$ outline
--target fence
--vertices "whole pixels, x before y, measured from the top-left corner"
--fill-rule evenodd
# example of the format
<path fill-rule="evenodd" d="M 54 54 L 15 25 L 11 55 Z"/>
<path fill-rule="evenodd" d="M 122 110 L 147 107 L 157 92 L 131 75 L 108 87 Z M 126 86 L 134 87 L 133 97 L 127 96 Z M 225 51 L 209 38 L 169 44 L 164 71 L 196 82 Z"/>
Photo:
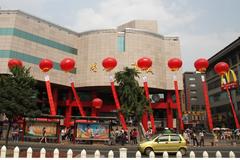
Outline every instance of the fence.
<path fill-rule="evenodd" d="M 119 158 L 127 158 L 127 149 L 125 148 L 120 148 L 119 151 Z M 18 146 L 16 146 L 13 151 L 13 158 L 19 158 L 19 156 L 20 150 Z M 6 146 L 2 146 L 1 151 L 1 158 L 6 158 L 7 153 L 7 149 Z M 32 158 L 33 152 L 32 148 L 30 146 L 27 150 L 27 154 L 26 158 Z M 40 151 L 40 158 L 46 158 L 46 149 L 44 148 L 43 147 Z M 80 158 L 89 158 L 89 156 L 87 156 L 87 153 L 85 149 L 83 149 L 80 154 Z M 53 152 L 53 158 L 59 158 L 59 151 L 56 147 Z M 99 150 L 96 150 L 93 156 L 94 157 L 90 156 L 92 158 L 101 158 L 101 155 Z M 73 158 L 73 152 L 70 148 L 67 152 L 67 158 Z M 114 153 L 111 149 L 108 153 L 108 158 L 114 158 Z M 142 157 L 141 153 L 138 150 L 134 159 L 138 159 Z M 202 158 L 209 158 L 209 156 L 207 152 L 205 150 L 202 155 Z M 220 151 L 217 151 L 216 154 L 216 158 L 222 158 L 222 155 Z M 235 153 L 231 151 L 229 153 L 229 158 L 235 158 Z M 178 151 L 176 154 L 176 158 L 182 158 L 182 156 L 181 152 Z M 189 158 L 195 158 L 195 154 L 192 150 L 189 155 Z M 163 158 L 169 158 L 169 156 L 168 152 L 163 152 Z M 149 156 L 150 160 L 151 158 L 155 158 L 155 156 L 154 152 L 150 152 Z M 147 160 L 149 158 L 143 158 Z M 116 156 L 115 158 L 117 158 Z"/>

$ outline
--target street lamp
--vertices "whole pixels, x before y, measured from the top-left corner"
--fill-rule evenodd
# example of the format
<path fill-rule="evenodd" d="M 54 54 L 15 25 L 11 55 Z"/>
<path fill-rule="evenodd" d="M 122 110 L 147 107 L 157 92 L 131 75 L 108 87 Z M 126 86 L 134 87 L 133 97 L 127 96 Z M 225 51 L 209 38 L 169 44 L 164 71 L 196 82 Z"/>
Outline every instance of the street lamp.
<path fill-rule="evenodd" d="M 50 114 L 52 115 L 56 115 L 56 109 L 54 104 L 52 92 L 51 87 L 49 76 L 47 73 L 49 71 L 53 68 L 53 62 L 51 60 L 47 59 L 42 59 L 39 64 L 39 68 L 44 72 L 44 76 L 47 92 L 49 101 L 50 109 Z"/>
<path fill-rule="evenodd" d="M 123 115 L 120 111 L 120 104 L 118 98 L 118 97 L 115 86 L 114 85 L 114 79 L 112 75 L 110 75 L 109 78 L 110 82 L 113 95 L 116 107 L 118 111 L 120 120 L 122 126 L 125 131 L 127 130 L 127 127 L 124 116 Z M 117 62 L 115 58 L 109 57 L 105 58 L 102 62 L 102 66 L 103 66 L 105 71 L 109 72 L 117 66 Z"/>
<path fill-rule="evenodd" d="M 213 128 L 213 124 L 211 112 L 209 100 L 208 94 L 208 90 L 207 85 L 204 74 L 201 73 L 205 73 L 205 72 L 209 65 L 208 60 L 204 59 L 205 58 L 201 58 L 197 60 L 196 60 L 194 64 L 195 67 L 197 72 L 199 72 L 201 75 L 201 79 L 203 88 L 203 92 L 205 100 L 206 109 L 208 121 L 209 130 L 211 131 Z"/>
<path fill-rule="evenodd" d="M 176 99 L 178 113 L 179 125 L 180 131 L 183 131 L 184 129 L 184 127 L 182 119 L 182 114 L 180 102 L 180 98 L 178 90 L 178 84 L 175 72 L 179 70 L 180 69 L 182 65 L 182 61 L 180 59 L 176 58 L 173 58 L 168 61 L 168 66 L 171 70 L 172 71 L 174 72 L 173 78 L 175 91 Z"/>
<path fill-rule="evenodd" d="M 240 129 L 238 128 L 240 128 L 238 119 L 234 108 L 234 103 L 233 105 L 231 94 L 229 90 L 229 89 L 234 88 L 238 87 L 237 86 L 236 81 L 236 77 L 234 71 L 230 70 L 229 69 L 229 65 L 227 63 L 223 62 L 220 62 L 216 64 L 214 68 L 215 72 L 218 73 L 221 77 L 221 88 L 224 90 L 226 90 L 231 106 L 231 108 L 235 122 L 236 126 L 236 128 Z M 231 82 L 230 78 L 228 78 L 230 74 L 232 74 L 234 78 L 235 76 L 233 83 Z M 224 77 L 225 75 L 227 79 L 227 82 L 226 79 Z"/>
<path fill-rule="evenodd" d="M 144 72 L 148 72 L 147 71 L 152 65 L 152 61 L 151 59 L 146 57 L 144 57 L 140 58 L 137 62 L 137 66 Z M 147 78 L 146 74 L 144 75 L 143 75 L 144 87 L 146 97 L 149 102 L 149 104 L 152 110 L 152 107 L 149 95 L 149 91 L 148 87 Z M 146 110 L 143 115 L 142 122 L 142 123 L 144 127 L 145 131 L 147 131 L 148 127 L 148 116 Z M 153 133 L 157 132 L 156 131 L 155 123 L 154 122 L 154 118 L 152 113 L 150 113 L 150 117 L 151 125 Z"/>

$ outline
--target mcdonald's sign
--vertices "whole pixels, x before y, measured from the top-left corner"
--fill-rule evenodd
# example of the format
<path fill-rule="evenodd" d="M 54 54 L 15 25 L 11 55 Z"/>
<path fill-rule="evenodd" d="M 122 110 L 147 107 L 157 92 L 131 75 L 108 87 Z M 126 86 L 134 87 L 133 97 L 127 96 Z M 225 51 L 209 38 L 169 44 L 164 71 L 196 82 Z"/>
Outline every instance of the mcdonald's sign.
<path fill-rule="evenodd" d="M 229 70 L 228 72 L 223 75 L 221 75 L 221 89 L 224 90 L 229 89 L 233 89 L 238 87 L 237 78 L 235 72 L 233 70 Z"/>

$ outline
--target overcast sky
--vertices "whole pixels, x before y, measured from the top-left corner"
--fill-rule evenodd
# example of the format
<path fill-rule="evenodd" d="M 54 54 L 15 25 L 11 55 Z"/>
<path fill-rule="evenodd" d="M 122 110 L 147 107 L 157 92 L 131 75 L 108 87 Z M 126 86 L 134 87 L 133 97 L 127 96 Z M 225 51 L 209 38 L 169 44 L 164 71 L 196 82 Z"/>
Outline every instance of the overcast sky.
<path fill-rule="evenodd" d="M 18 9 L 64 27 L 71 29 L 78 32 L 95 29 L 109 28 L 113 28 L 128 21 L 135 19 L 144 19 L 157 20 L 159 27 L 159 33 L 163 35 L 174 36 L 179 36 L 181 43 L 181 49 L 184 71 L 190 71 L 194 69 L 193 64 L 196 59 L 200 57 L 209 58 L 230 43 L 235 40 L 240 36 L 240 0 L 0 0 L 1 9 Z"/>

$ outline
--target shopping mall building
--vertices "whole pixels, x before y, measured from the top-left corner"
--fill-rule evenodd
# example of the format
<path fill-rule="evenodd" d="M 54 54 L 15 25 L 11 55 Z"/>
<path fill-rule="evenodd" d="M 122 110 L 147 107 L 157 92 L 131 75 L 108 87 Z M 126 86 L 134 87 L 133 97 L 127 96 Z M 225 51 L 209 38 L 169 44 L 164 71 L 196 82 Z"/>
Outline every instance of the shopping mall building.
<path fill-rule="evenodd" d="M 176 57 L 181 58 L 179 37 L 170 37 L 164 36 L 158 33 L 157 21 L 143 20 L 135 20 L 112 29 L 93 30 L 79 33 L 23 12 L 15 10 L 0 10 L 0 73 L 5 74 L 9 73 L 8 64 L 9 59 L 16 58 L 21 59 L 26 67 L 31 67 L 31 73 L 37 81 L 37 87 L 39 91 L 39 99 L 38 104 L 40 108 L 45 109 L 44 113 L 49 113 L 49 107 L 44 78 L 44 73 L 40 70 L 38 65 L 41 59 L 49 59 L 53 61 L 54 65 L 53 69 L 48 72 L 50 78 L 54 101 L 58 115 L 65 115 L 65 110 L 71 103 L 73 115 L 80 115 L 70 87 L 69 79 L 70 75 L 74 80 L 76 89 L 87 114 L 91 115 L 91 102 L 94 97 L 100 97 L 103 101 L 103 107 L 96 113 L 100 116 L 112 116 L 116 114 L 116 109 L 110 86 L 109 77 L 109 73 L 104 71 L 102 65 L 102 60 L 107 57 L 115 57 L 118 63 L 116 67 L 111 74 L 121 70 L 126 66 L 131 67 L 143 56 L 151 58 L 153 64 L 152 69 L 152 73 L 148 73 L 148 84 L 152 100 L 153 112 L 156 124 L 163 127 L 168 126 L 176 127 L 176 106 L 173 82 L 173 73 L 167 68 L 167 61 L 171 58 Z M 59 64 L 61 60 L 68 57 L 73 58 L 76 62 L 75 69 L 70 73 L 66 73 L 61 70 Z M 179 89 L 182 90 L 182 76 L 181 71 L 176 73 L 179 84 Z M 143 80 L 139 78 L 139 84 L 143 87 Z M 96 64 L 96 68 L 91 68 Z M 170 117 L 172 121 L 167 121 Z"/>

